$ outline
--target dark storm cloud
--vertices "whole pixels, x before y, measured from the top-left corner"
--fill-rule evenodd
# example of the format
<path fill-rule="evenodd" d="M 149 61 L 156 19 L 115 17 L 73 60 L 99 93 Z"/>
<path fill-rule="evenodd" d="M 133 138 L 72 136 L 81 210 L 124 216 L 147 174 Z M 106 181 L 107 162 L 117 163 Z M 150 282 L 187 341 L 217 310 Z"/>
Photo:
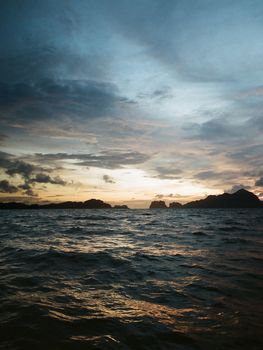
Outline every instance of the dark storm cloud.
<path fill-rule="evenodd" d="M 8 180 L 3 180 L 1 181 L 0 182 L 0 192 L 7 193 L 13 193 L 18 192 L 18 188 L 15 186 L 11 184 L 10 184 Z"/>
<path fill-rule="evenodd" d="M 46 174 L 38 173 L 35 177 L 30 179 L 29 182 L 32 183 L 47 183 L 59 185 L 65 186 L 66 184 L 66 182 L 58 176 L 57 176 L 53 178 Z"/>
<path fill-rule="evenodd" d="M 6 174 L 13 176 L 17 174 L 22 176 L 23 178 L 27 179 L 32 174 L 36 167 L 34 165 L 26 163 L 22 161 L 11 161 L 9 166 L 7 170 L 6 168 Z"/>
<path fill-rule="evenodd" d="M 242 74 L 262 69 L 262 46 L 257 44 L 262 30 L 262 2 L 258 0 L 222 1 L 218 2 L 194 0 L 185 1 L 137 0 L 102 1 L 86 0 L 52 0 L 1 1 L 0 19 L 2 36 L 0 45 L 1 53 L 0 75 L 4 81 L 12 82 L 32 80 L 36 81 L 48 78 L 83 76 L 104 79 L 110 69 L 111 62 L 119 48 L 113 42 L 110 46 L 111 38 L 120 35 L 128 42 L 134 42 L 141 46 L 147 55 L 167 66 L 172 71 L 176 72 L 189 79 L 203 81 L 214 81 L 235 80 Z"/>
<path fill-rule="evenodd" d="M 112 34 L 108 27 L 107 12 L 107 2 L 103 5 L 93 1 L 52 1 L 26 0 L 22 2 L 15 0 L 11 2 L 2 2 L 0 6 L 0 75 L 1 79 L 0 88 L 0 116 L 3 125 L 13 125 L 25 123 L 27 127 L 32 122 L 45 119 L 62 120 L 69 118 L 83 119 L 105 116 L 113 116 L 116 108 L 128 107 L 132 102 L 120 94 L 115 84 L 109 81 L 105 68 L 111 63 L 107 52 L 111 49 L 107 43 Z"/>
<path fill-rule="evenodd" d="M 114 179 L 110 176 L 106 174 L 102 176 L 102 178 L 104 182 L 112 184 L 115 183 Z"/>
<path fill-rule="evenodd" d="M 56 79 L 62 76 L 67 78 L 84 76 L 104 80 L 110 69 L 111 60 L 118 50 L 113 42 L 110 46 L 112 36 L 120 35 L 128 41 L 138 43 L 151 58 L 158 60 L 189 79 L 205 81 L 212 80 L 232 80 L 245 68 L 259 70 L 262 65 L 260 44 L 254 51 L 249 49 L 258 41 L 262 28 L 262 4 L 260 0 L 230 2 L 226 0 L 216 2 L 192 0 L 187 1 L 133 0 L 135 1 L 122 0 L 116 1 L 72 0 L 66 1 L 15 0 L 1 2 L 0 20 L 2 37 L 0 47 L 1 53 L 0 76 L 4 82 L 38 81 L 49 78 Z M 244 63 L 240 51 L 249 57 Z M 240 28 L 240 23 L 248 24 Z"/>
<path fill-rule="evenodd" d="M 24 183 L 19 185 L 18 187 L 24 191 L 24 193 L 28 195 L 29 196 L 37 196 L 37 193 L 35 193 L 33 188 L 35 185 L 36 184 L 52 184 L 57 185 L 66 186 L 67 183 L 62 179 L 58 176 L 57 176 L 53 178 L 46 174 L 42 173 L 37 173 L 35 176 L 28 179 L 26 179 Z"/>
<path fill-rule="evenodd" d="M 66 1 L 15 0 L 2 2 L 0 9 L 0 50 L 1 104 L 3 104 L 2 118 L 25 119 L 33 120 L 43 118 L 59 118 L 65 116 L 93 117 L 111 115 L 116 104 L 127 104 L 131 102 L 118 94 L 113 83 L 105 88 L 103 81 L 115 81 L 115 73 L 112 65 L 123 50 L 122 44 L 136 43 L 141 46 L 145 55 L 194 80 L 219 80 L 230 79 L 229 75 L 238 73 L 236 67 L 244 67 L 244 62 L 239 60 L 237 65 L 234 53 L 240 58 L 240 50 L 229 49 L 241 39 L 241 50 L 253 44 L 260 32 L 262 19 L 260 1 L 253 0 L 253 4 L 243 1 L 230 3 L 226 0 L 219 3 L 193 0 L 183 1 L 138 0 L 132 1 L 122 0 L 116 1 L 72 0 Z M 252 50 L 245 50 L 254 53 L 246 63 L 245 68 L 262 66 L 260 44 L 258 55 Z M 169 96 L 169 89 L 156 86 L 152 93 L 153 98 L 161 99 Z M 250 41 L 238 25 L 242 20 L 250 24 Z M 211 135 L 215 126 L 210 124 L 202 127 L 208 128 Z M 116 38 L 122 37 L 123 41 L 111 41 Z M 219 127 L 218 132 L 224 132 Z"/>
<path fill-rule="evenodd" d="M 27 179 L 34 173 L 32 172 L 42 169 L 42 168 L 29 163 L 27 163 L 18 159 L 14 156 L 10 154 L 4 152 L 0 152 L 0 168 L 2 168 L 8 176 L 20 175 L 22 178 Z"/>
<path fill-rule="evenodd" d="M 30 183 L 30 180 L 25 180 L 25 182 L 24 183 L 19 185 L 18 188 L 22 190 L 24 194 L 28 195 L 26 196 L 36 197 L 38 196 L 37 193 L 35 193 Z"/>
<path fill-rule="evenodd" d="M 117 89 L 113 84 L 86 80 L 48 80 L 39 82 L 27 82 L 11 84 L 0 83 L 0 103 L 2 116 L 2 120 L 13 121 L 27 122 L 44 119 L 63 119 L 63 117 L 69 117 L 77 119 L 91 118 L 112 115 L 115 109 L 124 105 L 128 105 L 132 102 L 118 95 Z"/>
<path fill-rule="evenodd" d="M 86 43 L 89 42 L 88 38 L 92 38 L 91 29 L 96 22 L 96 8 L 89 0 L 85 7 L 85 2 L 81 1 L 68 1 L 60 0 L 56 1 L 26 0 L 22 2 L 18 0 L 1 2 L 0 20 L 1 26 L 1 40 L 0 45 L 1 55 L 0 64 L 1 79 L 6 82 L 12 82 L 35 81 L 51 78 L 55 78 L 69 72 L 73 75 L 85 75 L 98 70 L 98 67 L 103 67 L 102 63 L 98 57 L 94 58 L 94 52 L 89 56 L 89 50 L 84 50 L 80 42 L 86 39 Z M 84 11 L 85 15 L 81 15 Z"/>
<path fill-rule="evenodd" d="M 121 168 L 126 165 L 130 165 L 141 164 L 145 162 L 150 159 L 149 155 L 134 151 L 127 152 L 115 151 L 105 151 L 98 154 L 71 154 L 65 153 L 45 154 L 37 153 L 31 158 L 36 161 L 43 162 L 47 162 L 55 163 L 59 161 L 72 160 L 77 161 L 73 164 L 80 166 L 113 169 Z"/>
<path fill-rule="evenodd" d="M 36 184 L 41 183 L 59 185 L 65 186 L 66 182 L 58 176 L 52 177 L 47 174 L 43 172 L 51 171 L 50 169 L 46 169 L 41 166 L 26 162 L 13 155 L 4 152 L 0 152 L 0 168 L 4 171 L 7 176 L 13 177 L 18 174 L 22 180 L 19 185 L 15 186 L 11 185 L 8 180 L 3 180 L 1 183 L 1 191 L 4 192 L 13 193 L 22 190 L 26 195 L 31 196 L 37 196 L 32 187 Z"/>

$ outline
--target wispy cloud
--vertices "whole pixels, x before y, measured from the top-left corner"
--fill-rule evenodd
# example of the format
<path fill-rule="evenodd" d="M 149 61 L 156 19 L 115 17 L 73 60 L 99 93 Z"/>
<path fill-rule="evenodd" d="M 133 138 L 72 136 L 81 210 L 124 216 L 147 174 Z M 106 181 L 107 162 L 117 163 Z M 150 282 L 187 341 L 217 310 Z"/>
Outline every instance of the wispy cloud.
<path fill-rule="evenodd" d="M 37 153 L 28 157 L 28 158 L 39 162 L 50 163 L 55 163 L 60 161 L 64 161 L 71 160 L 76 161 L 72 164 L 79 166 L 90 167 L 96 167 L 106 169 L 116 169 L 121 168 L 128 165 L 140 164 L 145 162 L 150 159 L 150 156 L 146 154 L 134 151 L 130 151 L 124 152 L 111 150 L 113 151 L 107 151 L 101 152 L 97 154 L 81 154 L 55 153 L 45 154 Z"/>

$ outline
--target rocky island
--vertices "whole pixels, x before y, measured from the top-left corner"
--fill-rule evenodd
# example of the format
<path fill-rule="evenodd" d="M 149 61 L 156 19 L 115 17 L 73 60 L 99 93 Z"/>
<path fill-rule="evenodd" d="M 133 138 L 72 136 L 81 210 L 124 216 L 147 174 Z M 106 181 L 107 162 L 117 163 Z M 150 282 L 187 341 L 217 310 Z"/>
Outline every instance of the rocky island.
<path fill-rule="evenodd" d="M 177 202 L 173 202 L 169 204 L 169 208 L 174 208 L 178 209 L 183 208 L 183 205 L 181 203 Z"/>
<path fill-rule="evenodd" d="M 76 202 L 70 201 L 58 203 L 40 204 L 27 204 L 14 202 L 4 203 L 0 203 L 0 209 L 111 209 L 112 207 L 110 204 L 106 203 L 101 200 L 95 199 L 91 199 L 84 202 Z"/>
<path fill-rule="evenodd" d="M 210 195 L 203 199 L 195 201 L 190 202 L 183 205 L 177 202 L 170 203 L 169 208 L 175 209 L 186 208 L 263 208 L 263 203 L 255 194 L 244 189 L 241 189 L 232 194 L 228 193 L 224 193 L 219 195 Z M 167 208 L 167 207 L 164 201 L 153 201 L 150 205 L 150 209 L 155 208 Z"/>
<path fill-rule="evenodd" d="M 152 209 L 174 209 L 197 208 L 263 208 L 263 202 L 255 194 L 244 189 L 241 189 L 232 194 L 228 193 L 224 193 L 219 195 L 210 195 L 203 199 L 194 201 L 184 204 L 184 205 L 178 202 L 171 202 L 168 207 L 164 201 L 152 201 L 149 208 Z M 78 202 L 70 201 L 58 203 L 36 204 L 27 204 L 19 202 L 8 202 L 0 203 L 0 210 L 3 209 L 121 209 L 119 210 L 129 209 L 127 205 L 117 205 L 113 206 L 98 199 L 90 199 L 83 202 Z"/>
<path fill-rule="evenodd" d="M 119 209 L 126 210 L 130 208 L 126 205 L 116 205 L 112 208 L 115 209 Z"/>
<path fill-rule="evenodd" d="M 152 203 L 151 201 L 150 208 L 151 209 L 160 209 L 167 208 L 167 207 L 164 201 L 153 201 Z"/>

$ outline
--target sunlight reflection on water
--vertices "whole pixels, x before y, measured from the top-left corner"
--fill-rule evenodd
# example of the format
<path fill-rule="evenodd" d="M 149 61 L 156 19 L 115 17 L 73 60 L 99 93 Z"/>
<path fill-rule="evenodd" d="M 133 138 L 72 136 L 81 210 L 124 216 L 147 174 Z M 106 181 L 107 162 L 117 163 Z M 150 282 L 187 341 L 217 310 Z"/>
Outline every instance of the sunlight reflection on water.
<path fill-rule="evenodd" d="M 262 319 L 258 312 L 261 303 L 262 277 L 262 233 L 259 229 L 262 225 L 262 211 L 238 210 L 234 212 L 186 210 L 149 211 L 145 210 L 125 211 L 34 211 L 21 215 L 22 211 L 7 212 L 0 218 L 1 229 L 0 271 L 1 277 L 0 306 L 2 329 L 0 335 L 6 348 L 50 348 L 83 349 L 87 347 L 93 349 L 202 349 L 248 349 L 262 349 L 261 335 Z"/>

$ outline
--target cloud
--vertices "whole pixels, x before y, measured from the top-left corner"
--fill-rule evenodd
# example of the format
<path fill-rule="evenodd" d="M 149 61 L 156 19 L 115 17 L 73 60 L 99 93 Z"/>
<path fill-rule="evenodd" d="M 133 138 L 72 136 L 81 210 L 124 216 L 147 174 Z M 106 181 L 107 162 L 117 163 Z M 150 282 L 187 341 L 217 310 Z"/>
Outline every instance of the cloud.
<path fill-rule="evenodd" d="M 248 127 L 254 131 L 258 132 L 262 134 L 263 130 L 263 120 L 262 115 L 259 115 L 260 116 L 255 116 L 249 119 L 247 123 L 247 127 Z M 259 106 L 260 114 L 261 114 L 261 107 L 263 106 Z"/>
<path fill-rule="evenodd" d="M 1 80 L 0 85 L 0 117 L 2 125 L 9 126 L 20 126 L 24 128 L 33 128 L 32 123 L 44 120 L 49 122 L 74 120 L 79 122 L 100 117 L 116 117 L 118 109 L 125 113 L 134 102 L 122 95 L 118 89 L 115 77 L 110 76 L 111 57 L 114 51 L 110 42 L 113 35 L 106 9 L 112 7 L 106 3 L 98 5 L 81 0 L 76 2 L 71 0 L 66 2 L 59 0 L 55 2 L 48 0 L 43 3 L 39 1 L 26 1 L 21 5 L 19 1 L 14 0 L 14 4 L 1 3 L 0 20 L 2 28 L 1 42 L 0 73 Z"/>
<path fill-rule="evenodd" d="M 5 173 L 10 176 L 19 175 L 23 178 L 28 180 L 30 176 L 36 171 L 43 170 L 43 168 L 39 166 L 34 165 L 30 163 L 27 163 L 23 161 L 18 159 L 14 156 L 5 152 L 0 152 L 0 168 L 4 169 Z"/>
<path fill-rule="evenodd" d="M 263 87 L 261 84 L 260 86 L 256 86 L 239 92 L 237 96 L 237 98 L 241 98 L 241 99 L 245 98 L 254 97 L 261 97 L 263 94 Z"/>
<path fill-rule="evenodd" d="M 7 169 L 6 170 L 6 174 L 13 176 L 17 174 L 22 176 L 23 178 L 27 179 L 32 174 L 36 167 L 34 165 L 20 161 L 13 161 L 10 163 L 10 167 Z"/>
<path fill-rule="evenodd" d="M 10 202 L 18 202 L 23 203 L 30 204 L 38 202 L 38 203 L 41 202 L 40 198 L 37 198 L 34 196 L 27 196 L 13 195 L 7 196 L 9 195 L 3 196 L 1 194 L 1 203 Z M 37 199 L 37 201 L 35 200 Z"/>
<path fill-rule="evenodd" d="M 153 98 L 157 98 L 158 100 L 163 99 L 171 98 L 174 96 L 171 93 L 171 88 L 167 87 L 165 87 L 163 88 L 157 89 L 153 91 L 152 96 Z"/>
<path fill-rule="evenodd" d="M 258 169 L 263 165 L 261 137 L 263 128 L 262 107 L 262 49 L 260 33 L 263 27 L 263 6 L 261 0 L 247 1 L 233 1 L 223 0 L 219 2 L 195 0 L 182 1 L 140 0 L 93 1 L 77 0 L 24 1 L 1 2 L 0 21 L 1 25 L 0 86 L 0 144 L 5 143 L 6 149 L 33 150 L 40 153 L 33 155 L 0 157 L 0 164 L 8 179 L 20 182 L 20 191 L 30 191 L 45 183 L 60 185 L 52 173 L 65 165 L 74 167 L 73 176 L 85 168 L 95 167 L 103 169 L 102 174 L 110 173 L 109 169 L 137 166 L 161 179 L 201 181 L 205 184 L 219 184 L 229 188 L 236 178 L 237 183 L 246 183 L 245 175 L 248 171 L 254 174 L 248 177 L 248 184 L 261 176 Z"/>
<path fill-rule="evenodd" d="M 101 117 L 114 116 L 116 109 L 121 108 L 124 106 L 128 107 L 131 102 L 126 98 L 119 96 L 117 88 L 113 83 L 109 83 L 86 80 L 48 80 L 36 82 L 3 83 L 0 84 L 0 101 L 2 116 L 2 120 L 8 125 L 25 122 L 26 123 L 46 119 L 46 120 L 70 118 L 76 120 Z"/>
<path fill-rule="evenodd" d="M 14 0 L 12 4 L 4 1 L 1 7 L 0 19 L 4 34 L 1 42 L 3 49 L 0 74 L 6 81 L 15 80 L 36 80 L 64 75 L 73 77 L 86 76 L 105 76 L 110 70 L 112 64 L 122 52 L 123 41 L 138 45 L 147 56 L 168 67 L 171 72 L 175 72 L 186 79 L 197 81 L 232 81 L 244 75 L 257 74 L 262 68 L 262 47 L 258 44 L 262 30 L 262 3 L 258 0 L 251 2 L 245 1 L 231 2 L 224 0 L 217 2 L 192 0 L 186 1 L 168 1 L 155 0 L 133 1 L 121 0 L 112 2 L 106 1 L 99 2 L 78 0 L 74 1 L 24 1 L 22 5 Z M 111 38 L 122 38 L 121 43 Z"/>
<path fill-rule="evenodd" d="M 186 133 L 186 137 L 192 139 L 190 138 L 204 141 L 222 143 L 238 139 L 245 134 L 243 132 L 240 125 L 231 124 L 225 119 L 214 118 L 201 123 L 191 123 L 185 124 L 183 128 Z"/>
<path fill-rule="evenodd" d="M 18 192 L 18 188 L 15 186 L 11 184 L 10 184 L 8 180 L 3 180 L 1 181 L 0 182 L 0 192 L 7 193 L 13 193 Z"/>
<path fill-rule="evenodd" d="M 27 195 L 27 196 L 36 197 L 39 195 L 35 192 L 34 191 L 29 181 L 25 181 L 25 183 L 18 185 L 19 189 L 23 190 L 23 193 Z"/>
<path fill-rule="evenodd" d="M 261 40 L 259 34 L 262 30 L 262 3 L 258 1 L 249 2 L 245 1 L 237 2 L 230 2 L 226 0 L 218 2 L 191 0 L 187 1 L 158 1 L 125 1 L 115 2 L 108 11 L 114 19 L 118 30 L 124 34 L 129 39 L 137 42 L 147 50 L 147 54 L 168 67 L 172 73 L 180 74 L 182 78 L 194 81 L 208 82 L 215 81 L 221 82 L 228 81 L 234 81 L 240 77 L 249 74 L 255 76 L 257 71 L 262 70 L 262 63 L 260 59 L 262 55 L 262 47 L 257 43 Z"/>
<path fill-rule="evenodd" d="M 263 185 L 263 177 L 260 177 L 257 181 L 256 179 L 255 186 L 257 186 L 262 187 Z"/>
<path fill-rule="evenodd" d="M 196 174 L 193 176 L 197 179 L 202 180 L 217 179 L 221 177 L 220 176 L 224 173 L 213 172 L 215 171 L 211 171 L 207 170 L 209 171 L 203 171 Z"/>
<path fill-rule="evenodd" d="M 0 61 L 0 75 L 3 81 L 17 82 L 26 81 L 36 81 L 55 78 L 63 76 L 72 79 L 86 78 L 103 80 L 107 72 L 107 67 L 111 65 L 111 58 L 114 51 L 111 42 L 113 35 L 112 26 L 109 22 L 109 15 L 112 5 L 107 2 L 96 4 L 92 1 L 80 0 L 76 1 L 72 0 L 67 1 L 59 0 L 33 1 L 29 0 L 22 3 L 18 0 L 14 0 L 12 4 L 7 2 L 1 2 L 0 21 L 2 28 L 1 44 L 2 50 Z"/>
<path fill-rule="evenodd" d="M 8 176 L 12 177 L 16 175 L 19 175 L 23 182 L 16 187 L 9 184 L 8 180 L 3 180 L 1 184 L 3 193 L 3 191 L 11 193 L 21 190 L 23 191 L 23 193 L 29 196 L 37 196 L 32 187 L 33 186 L 38 183 L 48 183 L 56 185 L 60 185 L 65 186 L 66 182 L 58 176 L 52 177 L 45 173 L 52 170 L 50 169 L 48 170 L 40 166 L 23 161 L 11 154 L 3 152 L 0 152 L 0 168 L 3 169 Z M 46 171 L 41 173 L 38 171 Z"/>
<path fill-rule="evenodd" d="M 224 192 L 229 193 L 234 193 L 241 189 L 244 189 L 249 190 L 251 187 L 247 185 L 239 184 L 235 184 L 237 185 L 234 185 L 229 189 Z"/>
<path fill-rule="evenodd" d="M 175 165 L 171 164 L 169 164 L 165 166 L 156 166 L 153 170 L 157 172 L 158 175 L 156 176 L 161 179 L 169 179 L 171 180 L 176 179 L 180 179 L 182 175 L 183 171 L 180 169 L 173 166 Z"/>
<path fill-rule="evenodd" d="M 230 184 L 236 181 L 240 178 L 248 177 L 249 178 L 254 175 L 252 174 L 246 170 L 242 171 L 243 170 L 237 170 L 215 171 L 209 170 L 207 171 L 202 171 L 198 173 L 193 175 L 193 178 L 204 182 L 212 184 L 212 183 L 219 184 L 230 183 Z M 231 188 L 226 191 L 229 192 L 234 192 L 241 188 L 245 188 L 248 189 L 251 187 L 248 185 L 240 184 L 236 184 L 231 187 Z"/>
<path fill-rule="evenodd" d="M 97 154 L 80 154 L 58 153 L 51 153 L 47 154 L 37 153 L 31 157 L 32 160 L 40 162 L 53 162 L 69 160 L 75 160 L 74 165 L 89 167 L 95 167 L 109 169 L 116 169 L 121 168 L 127 165 L 132 165 L 141 164 L 145 162 L 150 159 L 150 156 L 146 154 L 134 151 L 125 151 L 127 152 L 119 151 L 105 151 Z"/>
<path fill-rule="evenodd" d="M 30 179 L 29 182 L 32 183 L 47 183 L 59 185 L 65 186 L 66 184 L 66 182 L 58 176 L 57 176 L 53 178 L 46 174 L 38 173 L 35 177 Z"/>
<path fill-rule="evenodd" d="M 7 136 L 4 134 L 0 134 L 0 145 L 3 145 L 5 140 L 7 139 Z"/>
<path fill-rule="evenodd" d="M 12 156 L 12 154 L 6 152 L 0 151 L 0 161 L 3 162 L 11 158 Z"/>
<path fill-rule="evenodd" d="M 157 194 L 156 193 L 155 198 L 159 199 L 166 198 L 171 198 L 175 197 L 175 195 L 171 193 L 169 194 Z"/>
<path fill-rule="evenodd" d="M 83 167 L 94 167 L 106 169 L 117 169 L 122 168 L 128 165 L 132 165 L 141 164 L 147 161 L 151 157 L 146 154 L 134 151 L 105 151 L 98 154 L 79 154 L 57 153 L 44 154 L 38 153 L 31 155 L 26 155 L 18 157 L 8 153 L 0 152 L 0 168 L 2 168 L 8 176 L 12 177 L 18 174 L 23 181 L 23 182 L 18 185 L 18 189 L 30 196 L 36 196 L 34 187 L 38 184 L 51 184 L 64 186 L 68 183 L 58 176 L 53 177 L 46 173 L 51 172 L 61 168 L 60 164 L 69 160 L 72 161 L 76 161 L 74 163 L 70 162 L 72 164 Z M 114 179 L 108 175 L 104 175 L 103 180 L 107 183 L 115 183 Z M 45 163 L 45 168 L 41 165 Z"/>
<path fill-rule="evenodd" d="M 172 92 L 171 87 L 166 86 L 166 87 L 159 88 L 154 90 L 150 92 L 146 92 L 140 93 L 136 96 L 140 99 L 147 99 L 156 100 L 159 104 L 161 100 L 164 100 L 169 99 L 174 97 L 173 93 Z"/>
<path fill-rule="evenodd" d="M 248 168 L 255 173 L 258 173 L 259 169 L 261 169 L 263 165 L 263 161 L 262 154 L 263 145 L 261 143 L 259 144 L 245 145 L 241 145 L 236 149 L 232 150 L 230 149 L 227 154 L 227 157 L 231 160 L 236 162 L 241 165 L 242 165 L 246 164 L 246 168 Z"/>
<path fill-rule="evenodd" d="M 114 179 L 108 175 L 106 174 L 104 175 L 103 175 L 102 179 L 107 183 L 113 184 L 114 183 L 115 183 Z"/>

